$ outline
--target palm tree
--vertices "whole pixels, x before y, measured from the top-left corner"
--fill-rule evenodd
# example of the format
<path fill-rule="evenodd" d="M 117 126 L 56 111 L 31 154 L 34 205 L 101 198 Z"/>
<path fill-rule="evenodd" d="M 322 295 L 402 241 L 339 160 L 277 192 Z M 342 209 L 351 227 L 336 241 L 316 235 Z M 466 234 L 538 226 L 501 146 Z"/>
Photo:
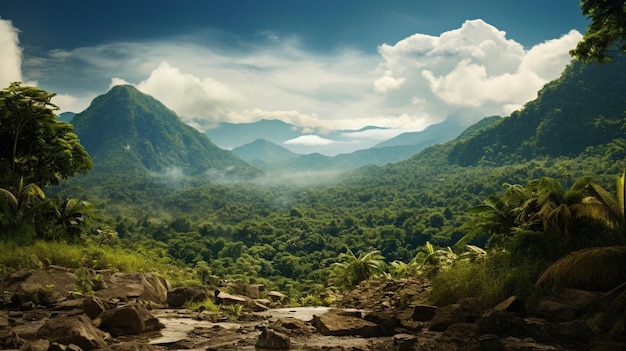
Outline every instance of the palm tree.
<path fill-rule="evenodd" d="M 333 284 L 340 287 L 349 288 L 353 288 L 361 282 L 384 272 L 385 265 L 384 258 L 377 249 L 366 253 L 362 252 L 357 256 L 347 247 L 347 252 L 340 254 L 338 258 L 340 262 L 334 263 L 330 279 Z"/>
<path fill-rule="evenodd" d="M 21 178 L 17 187 L 13 190 L 2 188 L 0 188 L 0 197 L 4 198 L 6 207 L 9 213 L 6 214 L 6 218 L 8 222 L 9 229 L 14 230 L 18 230 L 25 224 L 34 225 L 35 211 L 43 202 L 45 195 L 42 189 L 34 183 L 26 184 L 25 186 L 23 178 Z"/>
<path fill-rule="evenodd" d="M 626 209 L 625 205 L 626 191 L 625 185 L 626 177 L 626 170 L 624 170 L 621 176 L 616 179 L 616 197 L 612 196 L 609 192 L 600 186 L 594 183 L 590 183 L 588 189 L 593 197 L 586 200 L 590 209 L 590 213 L 595 218 L 604 219 L 607 224 L 616 229 L 626 238 Z"/>

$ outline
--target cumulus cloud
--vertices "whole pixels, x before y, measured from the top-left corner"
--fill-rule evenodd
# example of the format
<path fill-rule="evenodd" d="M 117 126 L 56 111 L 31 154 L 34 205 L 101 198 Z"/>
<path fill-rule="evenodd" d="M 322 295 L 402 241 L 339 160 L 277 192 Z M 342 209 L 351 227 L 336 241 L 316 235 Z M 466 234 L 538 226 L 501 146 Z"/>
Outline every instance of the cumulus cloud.
<path fill-rule="evenodd" d="M 11 21 L 0 19 L 0 48 L 2 48 L 0 51 L 0 87 L 5 88 L 12 82 L 18 81 L 22 81 L 21 67 L 22 55 L 22 51 L 19 45 L 18 30 L 13 25 Z"/>
<path fill-rule="evenodd" d="M 418 102 L 428 115 L 433 116 L 437 113 L 450 114 L 468 114 L 467 118 L 478 118 L 493 114 L 506 115 L 535 97 L 538 90 L 549 81 L 558 77 L 571 59 L 568 53 L 583 36 L 574 29 L 562 37 L 539 44 L 527 51 L 519 43 L 506 38 L 506 33 L 478 19 L 465 22 L 460 28 L 443 33 L 439 36 L 416 34 L 400 41 L 394 45 L 382 44 L 378 50 L 384 61 L 379 70 L 384 74 L 373 84 L 377 92 L 393 96 L 408 106 L 410 102 Z M 462 113 L 458 111 L 463 108 L 470 108 Z"/>

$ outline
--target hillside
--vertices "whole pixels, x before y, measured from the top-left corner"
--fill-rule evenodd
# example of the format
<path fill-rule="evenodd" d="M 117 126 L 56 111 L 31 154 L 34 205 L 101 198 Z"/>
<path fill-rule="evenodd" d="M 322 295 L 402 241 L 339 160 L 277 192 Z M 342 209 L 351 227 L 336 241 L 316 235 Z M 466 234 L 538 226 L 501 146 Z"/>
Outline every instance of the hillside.
<path fill-rule="evenodd" d="M 199 175 L 205 173 L 242 176 L 260 174 L 257 170 L 240 159 L 229 151 L 221 149 L 211 142 L 206 136 L 181 121 L 176 114 L 152 97 L 140 92 L 132 86 L 115 86 L 109 92 L 94 99 L 91 105 L 84 111 L 74 116 L 72 123 L 82 143 L 94 160 L 94 172 L 143 174 L 147 172 L 164 172 L 178 169 L 188 175 Z"/>
<path fill-rule="evenodd" d="M 259 167 L 281 163 L 301 156 L 292 152 L 285 148 L 264 139 L 259 139 L 248 144 L 234 148 L 232 152 L 237 155 L 243 160 Z"/>
<path fill-rule="evenodd" d="M 531 160 L 538 157 L 576 156 L 589 147 L 606 144 L 616 138 L 623 137 L 624 113 L 626 109 L 626 55 L 618 55 L 611 64 L 584 64 L 575 60 L 567 67 L 560 78 L 547 84 L 538 94 L 538 98 L 487 130 L 454 145 L 448 157 L 450 162 L 465 166 L 481 164 L 501 165 Z"/>

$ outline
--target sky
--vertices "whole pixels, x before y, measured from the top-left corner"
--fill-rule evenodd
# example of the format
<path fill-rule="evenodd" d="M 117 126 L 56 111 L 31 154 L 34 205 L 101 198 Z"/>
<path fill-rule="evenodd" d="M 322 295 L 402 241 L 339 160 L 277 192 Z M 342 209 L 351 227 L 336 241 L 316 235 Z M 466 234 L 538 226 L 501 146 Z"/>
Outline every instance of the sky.
<path fill-rule="evenodd" d="M 131 84 L 161 101 L 184 121 L 202 131 L 215 127 L 221 122 L 248 123 L 263 119 L 277 119 L 305 128 L 310 134 L 289 142 L 312 146 L 338 143 L 335 154 L 370 146 L 404 132 L 421 130 L 431 124 L 455 117 L 466 126 L 492 114 L 506 116 L 533 99 L 544 84 L 559 77 L 571 58 L 568 53 L 581 38 L 589 22 L 581 13 L 579 0 L 440 0 L 436 1 L 404 0 L 371 1 L 367 0 L 238 0 L 224 1 L 108 0 L 0 1 L 0 86 L 5 87 L 11 82 L 20 81 L 57 94 L 53 101 L 60 107 L 60 112 L 80 112 L 88 107 L 92 99 L 118 84 Z M 355 130 L 372 125 L 386 128 L 345 134 L 352 143 L 325 138 L 325 130 Z"/>

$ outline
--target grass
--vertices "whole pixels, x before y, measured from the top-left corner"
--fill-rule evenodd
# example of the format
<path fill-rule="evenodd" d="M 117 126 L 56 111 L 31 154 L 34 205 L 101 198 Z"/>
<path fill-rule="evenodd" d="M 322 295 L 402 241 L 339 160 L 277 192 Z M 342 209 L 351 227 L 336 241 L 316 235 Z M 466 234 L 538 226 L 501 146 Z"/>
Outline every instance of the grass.
<path fill-rule="evenodd" d="M 218 312 L 220 311 L 220 307 L 216 305 L 215 305 L 213 301 L 209 299 L 206 300 L 198 302 L 189 302 L 185 303 L 183 307 L 187 309 L 196 311 L 202 308 L 207 311 L 214 312 Z"/>
<path fill-rule="evenodd" d="M 6 242 L 0 241 L 0 281 L 21 268 L 41 268 L 49 264 L 57 265 L 73 269 L 85 268 L 100 269 L 108 269 L 121 272 L 156 272 L 168 279 L 173 286 L 187 285 L 197 283 L 192 271 L 177 267 L 168 257 L 161 257 L 157 253 L 132 251 L 118 247 L 98 246 L 92 244 L 84 245 L 70 244 L 58 242 L 48 242 L 38 241 L 31 245 L 22 246 L 12 242 Z"/>

